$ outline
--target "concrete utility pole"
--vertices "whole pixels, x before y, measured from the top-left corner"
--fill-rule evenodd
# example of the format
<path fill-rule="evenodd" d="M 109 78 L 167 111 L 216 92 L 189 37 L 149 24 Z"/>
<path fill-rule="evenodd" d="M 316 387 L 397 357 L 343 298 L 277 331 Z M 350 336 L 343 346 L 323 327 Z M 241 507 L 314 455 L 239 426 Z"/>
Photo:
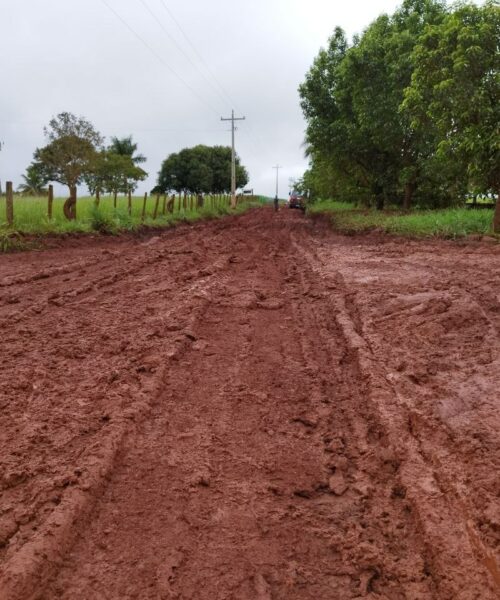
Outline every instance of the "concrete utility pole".
<path fill-rule="evenodd" d="M 232 208 L 236 208 L 236 175 L 235 152 L 235 121 L 240 120 L 245 120 L 244 116 L 238 118 L 234 117 L 234 110 L 232 110 L 232 114 L 230 118 L 225 118 L 221 117 L 221 121 L 231 121 L 232 144 L 231 167 L 231 204 Z"/>
<path fill-rule="evenodd" d="M 283 167 L 278 164 L 275 166 L 271 168 L 276 169 L 276 197 L 278 197 L 278 177 L 279 169 L 280 169 Z"/>

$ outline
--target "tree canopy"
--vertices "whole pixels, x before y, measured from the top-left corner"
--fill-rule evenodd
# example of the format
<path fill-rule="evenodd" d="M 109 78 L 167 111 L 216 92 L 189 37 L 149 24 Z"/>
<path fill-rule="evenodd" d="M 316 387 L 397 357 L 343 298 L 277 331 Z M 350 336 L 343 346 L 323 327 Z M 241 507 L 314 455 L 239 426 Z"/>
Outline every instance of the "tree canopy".
<path fill-rule="evenodd" d="M 229 192 L 231 188 L 231 148 L 222 146 L 212 146 L 199 145 L 191 148 L 186 148 L 177 153 L 170 154 L 163 162 L 158 177 L 156 190 L 163 192 L 174 190 L 178 192 L 183 191 L 194 193 L 222 193 Z M 248 181 L 248 174 L 245 168 L 240 164 L 240 160 L 236 156 L 236 187 L 244 187 Z"/>
<path fill-rule="evenodd" d="M 313 193 L 359 200 L 382 207 L 386 201 L 409 208 L 414 200 L 421 205 L 436 206 L 457 202 L 473 187 L 486 191 L 498 190 L 499 99 L 499 2 L 489 0 L 482 6 L 462 3 L 450 9 L 442 0 L 405 0 L 392 15 L 382 14 L 349 44 L 343 30 L 336 28 L 325 49 L 321 49 L 299 89 L 302 109 L 307 122 L 306 151 L 310 158 L 310 168 L 305 177 Z"/>
<path fill-rule="evenodd" d="M 480 7 L 472 4 L 459 5 L 439 25 L 428 27 L 420 38 L 414 52 L 415 67 L 410 85 L 406 90 L 403 108 L 411 116 L 413 129 L 418 132 L 425 131 L 429 124 L 439 132 L 436 151 L 443 163 L 456 162 L 467 176 L 469 188 L 476 191 L 495 191 L 498 195 L 500 190 L 500 11 L 498 3 L 490 0 Z M 500 201 L 498 201 L 495 219 L 495 229 L 500 231 Z"/>
<path fill-rule="evenodd" d="M 127 154 L 119 154 L 108 149 L 99 151 L 93 163 L 92 170 L 85 175 L 85 182 L 91 194 L 97 193 L 95 191 L 113 193 L 124 193 L 133 192 L 136 188 L 139 181 L 143 181 L 147 176 L 146 172 L 135 164 L 133 158 Z"/>
<path fill-rule="evenodd" d="M 69 187 L 71 196 L 76 195 L 76 186 L 83 181 L 84 176 L 92 171 L 99 147 L 103 144 L 103 139 L 90 122 L 82 117 L 79 117 L 64 111 L 51 120 L 48 127 L 43 129 L 49 143 L 45 146 L 35 150 L 34 156 L 35 162 L 43 173 L 47 181 L 56 181 Z"/>

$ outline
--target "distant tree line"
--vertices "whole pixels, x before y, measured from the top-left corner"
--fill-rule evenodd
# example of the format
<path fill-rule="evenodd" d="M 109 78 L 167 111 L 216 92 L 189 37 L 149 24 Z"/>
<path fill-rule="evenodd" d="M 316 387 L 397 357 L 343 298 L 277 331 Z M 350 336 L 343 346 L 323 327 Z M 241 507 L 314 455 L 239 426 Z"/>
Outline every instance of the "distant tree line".
<path fill-rule="evenodd" d="M 104 139 L 89 121 L 64 111 L 52 119 L 44 130 L 47 141 L 46 145 L 35 150 L 34 159 L 27 169 L 18 191 L 27 195 L 38 195 L 46 193 L 46 183 L 53 181 L 67 186 L 73 205 L 76 201 L 77 185 L 85 184 L 91 194 L 110 193 L 131 193 L 148 175 L 139 165 L 145 162 L 146 158 L 137 152 L 137 144 L 133 142 L 132 136 L 122 138 L 112 137 L 110 145 L 104 147 Z M 157 183 L 153 191 L 157 193 L 172 191 L 195 193 L 221 193 L 231 190 L 231 148 L 220 146 L 211 147 L 200 145 L 169 155 L 162 164 Z M 248 181 L 248 173 L 236 157 L 236 187 L 243 187 Z"/>
<path fill-rule="evenodd" d="M 482 6 L 464 2 L 451 8 L 442 0 L 405 0 L 392 15 L 382 14 L 349 44 L 343 29 L 336 28 L 326 48 L 320 50 L 299 90 L 301 106 L 307 122 L 305 143 L 311 165 L 299 185 L 310 190 L 313 195 L 359 201 L 382 208 L 389 202 L 408 209 L 414 204 L 431 207 L 447 206 L 461 200 L 469 193 L 500 192 L 500 8 L 497 0 L 487 0 Z M 500 201 L 496 201 L 495 229 L 500 231 Z"/>

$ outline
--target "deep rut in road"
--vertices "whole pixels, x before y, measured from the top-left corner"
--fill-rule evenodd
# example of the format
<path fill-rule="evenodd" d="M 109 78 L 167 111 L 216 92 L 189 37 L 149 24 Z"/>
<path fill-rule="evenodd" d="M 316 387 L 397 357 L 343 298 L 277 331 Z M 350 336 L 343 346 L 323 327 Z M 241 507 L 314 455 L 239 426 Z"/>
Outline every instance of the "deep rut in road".
<path fill-rule="evenodd" d="M 434 489 L 440 474 L 412 436 L 405 407 L 392 398 L 396 392 L 387 383 L 373 340 L 367 334 L 352 291 L 333 258 L 325 259 L 326 250 L 335 252 L 337 241 L 319 224 L 312 224 L 297 214 L 256 211 L 237 219 L 158 239 L 107 258 L 107 269 L 80 282 L 76 301 L 82 316 L 101 313 L 101 328 L 112 321 L 117 337 L 125 338 L 123 327 L 137 324 L 122 352 L 136 339 L 140 361 L 132 354 L 137 377 L 124 383 L 120 393 L 128 402 L 104 413 L 105 396 L 97 414 L 112 424 L 127 410 L 110 451 L 104 449 L 113 435 L 105 427 L 93 432 L 94 460 L 80 470 L 96 465 L 95 484 L 70 480 L 52 514 L 64 514 L 64 493 L 77 491 L 88 496 L 69 511 L 64 537 L 56 527 L 44 529 L 44 517 L 34 517 L 37 526 L 30 539 L 25 526 L 26 546 L 37 540 L 37 529 L 61 544 L 56 552 L 44 541 L 46 560 L 18 559 L 24 548 L 19 543 L 18 554 L 5 550 L 4 600 L 69 598 L 99 599 L 347 599 L 351 598 L 426 599 L 495 599 L 494 574 L 483 559 L 492 542 L 471 524 L 481 549 L 453 522 L 456 499 Z M 121 327 L 112 310 L 95 309 L 116 297 L 120 307 Z M 114 365 L 113 377 L 120 382 L 131 367 L 127 362 Z M 52 265 L 49 277 L 73 277 Z M 143 297 L 152 309 L 134 312 Z M 127 274 L 128 252 L 135 255 L 132 272 Z M 92 274 L 96 258 L 87 257 L 86 267 Z M 113 279 L 113 263 L 124 273 Z M 65 320 L 58 303 L 49 305 Z M 11 285 L 29 285 L 29 276 Z"/>

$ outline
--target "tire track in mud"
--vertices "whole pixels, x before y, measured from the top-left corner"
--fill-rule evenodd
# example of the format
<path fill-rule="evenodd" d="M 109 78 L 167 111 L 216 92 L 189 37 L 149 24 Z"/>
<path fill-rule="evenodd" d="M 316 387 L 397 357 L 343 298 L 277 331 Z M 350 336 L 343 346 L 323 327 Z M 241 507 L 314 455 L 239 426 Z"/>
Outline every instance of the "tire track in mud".
<path fill-rule="evenodd" d="M 226 268 L 229 256 L 219 254 L 194 281 L 188 272 L 175 280 L 180 289 L 170 299 L 174 306 L 162 300 L 162 313 L 157 319 L 155 312 L 146 319 L 150 328 L 130 342 L 135 330 L 127 331 L 131 321 L 121 312 L 122 302 L 107 310 L 95 295 L 80 303 L 77 321 L 81 320 L 81 311 L 86 315 L 80 332 L 84 339 L 97 334 L 103 347 L 112 343 L 110 359 L 83 354 L 76 356 L 75 367 L 80 369 L 82 360 L 90 362 L 87 372 L 95 367 L 96 381 L 92 387 L 75 385 L 71 401 L 77 404 L 66 413 L 72 418 L 71 427 L 76 432 L 69 436 L 65 429 L 69 421 L 57 407 L 56 416 L 47 414 L 54 405 L 45 407 L 37 400 L 34 382 L 28 389 L 30 397 L 23 399 L 16 415 L 15 396 L 22 397 L 19 393 L 19 381 L 9 377 L 9 361 L 3 361 L 3 388 L 0 398 L 3 410 L 0 443 L 3 450 L 0 465 L 0 487 L 2 491 L 0 509 L 0 598 L 28 598 L 54 568 L 73 538 L 74 522 L 90 510 L 113 466 L 125 438 L 148 413 L 151 399 L 156 393 L 158 375 L 164 368 L 155 354 L 161 346 L 164 356 L 162 362 L 166 363 L 189 342 L 189 329 L 201 313 L 206 302 L 207 290 L 218 282 L 220 272 Z M 120 331 L 113 326 L 119 342 L 126 339 L 125 348 L 132 345 L 131 362 L 115 359 L 115 340 L 111 339 L 109 325 L 116 320 L 121 321 Z M 68 363 L 68 354 L 57 349 L 57 338 L 50 358 L 58 375 Z M 42 337 L 47 326 L 47 342 L 54 337 L 53 316 L 48 320 L 42 316 L 36 326 L 36 333 Z M 55 311 L 65 326 L 65 338 L 74 329 L 71 314 L 55 306 Z M 147 309 L 152 308 L 155 289 L 144 297 Z M 137 290 L 137 279 L 132 285 L 121 279 L 122 290 L 131 287 L 134 296 Z M 55 401 L 61 398 L 57 383 L 50 386 Z M 88 321 L 92 312 L 100 314 L 101 321 Z M 36 349 L 31 331 L 29 337 L 30 350 Z M 43 387 L 47 390 L 49 381 L 44 373 Z M 150 272 L 148 285 L 154 281 L 154 272 Z M 99 390 L 101 401 L 97 403 L 95 393 Z M 75 376 L 66 367 L 66 377 Z M 106 367 L 110 360 L 112 367 L 108 373 Z M 67 340 L 71 347 L 79 342 Z M 21 367 L 17 372 L 18 378 L 23 372 Z"/>
<path fill-rule="evenodd" d="M 138 398 L 126 411 L 109 416 L 110 425 L 105 436 L 101 435 L 95 448 L 95 456 L 92 460 L 84 461 L 86 451 L 81 458 L 76 480 L 70 481 L 68 488 L 46 520 L 36 527 L 34 536 L 11 555 L 7 552 L 0 576 L 0 598 L 29 598 L 38 596 L 39 590 L 43 588 L 47 579 L 58 566 L 65 553 L 73 543 L 79 523 L 89 517 L 98 498 L 102 494 L 115 467 L 116 462 L 126 446 L 128 438 L 132 439 L 140 425 L 149 415 L 157 397 L 161 392 L 161 385 L 172 362 L 178 360 L 187 349 L 190 343 L 189 332 L 195 328 L 197 320 L 201 318 L 207 305 L 207 293 L 211 286 L 204 284 L 197 302 L 193 301 L 196 296 L 196 286 L 190 287 L 190 313 L 185 327 L 189 336 L 176 339 L 170 347 L 162 348 L 164 360 L 157 379 L 148 386 L 146 395 Z"/>
<path fill-rule="evenodd" d="M 412 598 L 430 598 L 432 585 L 425 573 L 424 561 L 414 555 L 420 543 L 403 503 L 396 495 L 391 499 L 391 477 L 377 475 L 367 448 L 368 424 L 351 423 L 360 398 L 351 389 L 359 374 L 352 370 L 344 342 L 321 292 L 302 269 L 289 269 L 290 239 L 286 228 L 269 236 L 254 231 L 249 239 L 232 239 L 241 250 L 233 261 L 230 276 L 214 293 L 203 321 L 197 323 L 194 349 L 170 370 L 154 416 L 119 465 L 101 504 L 101 512 L 43 598 L 62 597 L 159 598 L 163 597 L 224 598 L 354 598 L 377 592 L 396 593 L 404 587 Z M 310 304 L 313 298 L 321 306 L 312 312 Z M 134 546 L 128 550 L 126 540 L 133 536 Z"/>
<path fill-rule="evenodd" d="M 415 512 L 418 525 L 426 544 L 427 570 L 435 581 L 438 598 L 497 598 L 500 587 L 500 573 L 494 549 L 485 544 L 472 516 L 473 512 L 466 488 L 460 492 L 456 484 L 456 475 L 462 470 L 457 465 L 457 456 L 453 457 L 454 473 L 446 462 L 451 458 L 447 449 L 456 443 L 445 430 L 429 420 L 430 415 L 423 415 L 404 401 L 391 381 L 387 368 L 376 354 L 364 332 L 364 324 L 352 293 L 348 289 L 340 272 L 320 258 L 318 252 L 304 250 L 305 246 L 297 242 L 297 251 L 301 251 L 313 271 L 317 271 L 319 277 L 328 278 L 342 291 L 336 302 L 337 320 L 351 349 L 355 351 L 361 374 L 367 379 L 371 405 L 377 410 L 381 436 L 386 438 L 399 464 L 398 473 L 402 491 Z M 489 334 L 494 344 L 498 339 L 490 328 Z"/>

